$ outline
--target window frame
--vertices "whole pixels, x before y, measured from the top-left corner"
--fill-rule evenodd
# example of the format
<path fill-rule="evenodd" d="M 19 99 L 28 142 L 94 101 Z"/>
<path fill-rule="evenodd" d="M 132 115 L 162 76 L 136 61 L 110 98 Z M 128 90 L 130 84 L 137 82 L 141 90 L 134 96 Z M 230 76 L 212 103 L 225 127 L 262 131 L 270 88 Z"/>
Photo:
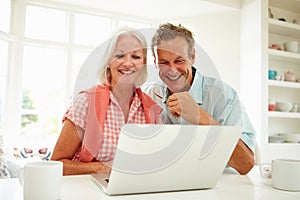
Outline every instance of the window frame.
<path fill-rule="evenodd" d="M 4 33 L 0 30 L 0 40 L 9 41 L 7 81 L 7 88 L 4 101 L 5 107 L 3 114 L 3 128 L 0 129 L 7 136 L 14 139 L 19 137 L 21 132 L 21 116 L 25 113 L 22 109 L 22 87 L 21 83 L 22 75 L 23 50 L 25 45 L 38 45 L 44 47 L 60 47 L 66 49 L 66 84 L 64 90 L 65 96 L 65 100 L 64 104 L 66 108 L 69 106 L 70 100 L 73 94 L 72 90 L 73 71 L 74 64 L 73 61 L 74 52 L 77 50 L 89 50 L 92 52 L 97 46 L 78 44 L 74 44 L 74 27 L 75 13 L 80 13 L 90 15 L 94 15 L 107 18 L 111 18 L 111 30 L 114 30 L 117 26 L 119 20 L 131 21 L 138 23 L 152 24 L 152 27 L 159 23 L 148 19 L 139 19 L 138 21 L 134 20 L 134 16 L 130 17 L 122 15 L 116 16 L 116 13 L 106 11 L 92 8 L 85 8 L 77 6 L 72 6 L 64 4 L 51 2 L 45 2 L 41 0 L 25 0 L 21 1 L 12 1 L 11 8 L 11 12 L 10 33 Z M 44 7 L 52 9 L 56 9 L 66 11 L 67 15 L 67 33 L 65 42 L 60 42 L 29 38 L 25 37 L 25 25 L 26 7 L 27 5 L 32 6 Z"/>

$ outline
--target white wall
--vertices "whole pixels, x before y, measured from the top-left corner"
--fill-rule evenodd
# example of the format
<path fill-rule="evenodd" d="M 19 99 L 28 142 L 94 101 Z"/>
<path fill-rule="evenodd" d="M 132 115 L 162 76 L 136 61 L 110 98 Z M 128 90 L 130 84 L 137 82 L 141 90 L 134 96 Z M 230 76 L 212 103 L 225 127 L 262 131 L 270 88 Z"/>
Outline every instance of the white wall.
<path fill-rule="evenodd" d="M 203 62 L 202 58 L 198 58 L 198 60 L 196 60 L 197 64 L 201 65 L 200 70 L 204 70 L 204 73 L 210 76 L 218 76 L 224 81 L 233 87 L 239 94 L 240 86 L 240 10 L 235 10 L 231 11 L 221 12 L 203 15 L 191 18 L 178 20 L 174 20 L 189 28 L 194 32 L 196 41 L 199 46 L 207 53 L 207 55 L 214 64 L 215 65 L 215 69 L 208 68 L 204 69 Z M 210 61 L 205 59 L 204 63 L 208 63 Z"/>
<path fill-rule="evenodd" d="M 169 22 L 177 25 L 180 23 L 192 31 L 196 41 L 196 65 L 203 74 L 214 77 L 220 78 L 239 92 L 240 90 L 240 10 L 235 10 L 233 11 L 221 12 L 181 19 L 163 20 L 157 22 L 157 26 L 152 29 L 153 33 L 158 26 L 158 24 Z M 157 70 L 152 63 L 153 61 L 148 62 L 148 81 L 158 81 L 159 79 Z M 150 46 L 152 34 L 151 32 L 147 37 L 149 47 Z M 91 68 L 91 63 L 88 63 L 89 71 Z M 145 29 L 145 33 L 149 31 L 149 29 Z M 151 54 L 150 50 L 148 53 Z"/>
<path fill-rule="evenodd" d="M 263 130 L 266 130 L 266 119 L 261 117 L 263 112 L 267 112 L 267 104 L 263 106 L 261 99 L 266 99 L 267 92 L 263 85 L 262 80 L 267 76 L 267 72 L 263 71 L 265 63 L 262 59 L 262 55 L 267 52 L 262 52 L 262 47 L 266 45 L 267 39 L 263 38 L 262 34 L 267 27 L 262 25 L 262 18 L 267 19 L 267 16 L 262 16 L 267 14 L 267 12 L 263 12 L 263 10 L 268 10 L 264 7 L 267 1 L 255 0 L 243 0 L 241 16 L 242 23 L 241 32 L 241 80 L 243 80 L 241 83 L 241 97 L 244 104 L 247 109 L 250 118 L 257 133 L 257 140 L 260 146 L 262 147 L 262 152 L 266 152 L 266 149 L 263 149 L 264 145 L 263 143 L 267 144 L 266 137 L 263 142 L 261 139 L 261 134 Z M 262 157 L 263 161 L 266 158 Z"/>

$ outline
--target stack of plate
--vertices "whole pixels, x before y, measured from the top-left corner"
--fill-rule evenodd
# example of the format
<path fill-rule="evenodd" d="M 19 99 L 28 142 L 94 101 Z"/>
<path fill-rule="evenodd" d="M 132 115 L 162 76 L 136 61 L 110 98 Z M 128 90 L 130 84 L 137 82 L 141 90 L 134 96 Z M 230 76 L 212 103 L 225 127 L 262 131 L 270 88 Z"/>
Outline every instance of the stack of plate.
<path fill-rule="evenodd" d="M 285 138 L 285 142 L 292 143 L 300 143 L 300 133 L 281 133 L 283 134 L 278 134 L 279 136 L 283 136 Z"/>
<path fill-rule="evenodd" d="M 268 138 L 270 143 L 283 143 L 285 141 L 285 137 L 280 135 L 271 135 L 273 136 L 269 136 L 269 138 Z"/>

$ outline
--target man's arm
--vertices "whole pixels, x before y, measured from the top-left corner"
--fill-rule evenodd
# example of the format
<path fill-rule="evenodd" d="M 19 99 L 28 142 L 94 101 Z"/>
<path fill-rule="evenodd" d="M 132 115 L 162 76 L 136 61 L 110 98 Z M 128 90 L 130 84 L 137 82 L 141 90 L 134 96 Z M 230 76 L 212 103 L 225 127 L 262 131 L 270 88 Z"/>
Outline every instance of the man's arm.
<path fill-rule="evenodd" d="M 182 93 L 177 93 L 169 97 L 167 104 L 169 107 L 171 114 L 177 117 L 181 116 L 182 117 L 191 123 L 195 124 L 204 125 L 222 125 L 195 102 L 188 92 L 184 92 Z M 240 139 L 239 140 L 229 160 L 228 165 L 238 171 L 241 175 L 247 174 L 251 170 L 255 163 L 254 158 L 254 154 L 252 150 Z"/>
<path fill-rule="evenodd" d="M 255 163 L 254 156 L 254 154 L 252 150 L 248 148 L 246 144 L 240 139 L 239 140 L 229 160 L 228 165 L 236 170 L 241 174 L 244 175 L 248 173 L 253 167 Z"/>

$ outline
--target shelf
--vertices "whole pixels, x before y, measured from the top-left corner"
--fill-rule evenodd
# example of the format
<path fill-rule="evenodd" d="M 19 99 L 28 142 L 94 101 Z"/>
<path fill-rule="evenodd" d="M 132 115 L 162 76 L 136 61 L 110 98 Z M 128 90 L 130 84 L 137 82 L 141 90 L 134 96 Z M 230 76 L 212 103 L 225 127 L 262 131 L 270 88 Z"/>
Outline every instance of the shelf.
<path fill-rule="evenodd" d="M 300 82 L 294 82 L 280 81 L 272 80 L 268 80 L 269 87 L 270 86 L 277 87 L 292 88 L 296 89 L 300 89 Z"/>
<path fill-rule="evenodd" d="M 300 143 L 290 143 L 286 142 L 280 143 L 270 143 L 269 141 L 269 145 L 273 146 L 274 147 L 280 147 L 284 146 L 289 147 L 296 147 L 300 148 Z"/>
<path fill-rule="evenodd" d="M 300 62 L 300 54 L 298 53 L 294 53 L 285 51 L 270 49 L 268 49 L 269 57 L 273 59 L 277 59 L 276 60 L 288 62 L 295 63 L 299 64 Z M 300 68 L 300 65 L 299 66 Z"/>
<path fill-rule="evenodd" d="M 269 111 L 268 114 L 269 118 L 287 118 L 300 119 L 300 113 L 298 112 L 285 112 L 273 111 Z"/>
<path fill-rule="evenodd" d="M 293 19 L 300 20 L 300 0 L 285 0 L 284 2 L 281 0 L 268 0 L 267 3 L 274 17 L 273 19 L 267 17 L 263 18 L 263 23 L 265 24 L 266 34 L 263 35 L 263 42 L 269 45 L 274 44 L 284 45 L 285 42 L 292 41 L 298 41 L 298 46 L 300 43 L 300 24 L 292 23 Z M 267 123 L 263 125 L 262 135 L 264 151 L 265 153 L 261 156 L 270 160 L 277 158 L 285 158 L 300 159 L 300 143 L 269 143 L 267 137 L 275 133 L 286 133 L 299 132 L 300 118 L 300 112 L 290 112 L 270 111 L 266 111 L 266 115 L 263 111 L 263 116 Z M 282 50 L 278 50 L 267 48 L 265 50 L 267 54 L 263 56 L 263 60 L 266 64 L 267 69 L 273 68 L 281 75 L 283 75 L 284 71 L 289 69 L 295 73 L 296 79 L 300 79 L 299 75 L 300 71 L 300 53 L 299 51 L 295 53 Z M 300 82 L 293 82 L 272 80 L 264 79 L 263 82 L 265 85 L 266 97 L 270 98 L 272 97 L 276 99 L 282 99 L 282 101 L 294 103 L 300 102 Z M 284 18 L 288 21 L 281 21 L 277 18 Z M 268 101 L 267 98 L 262 101 Z"/>
<path fill-rule="evenodd" d="M 296 37 L 300 38 L 300 25 L 288 22 L 281 21 L 276 19 L 270 19 L 269 17 L 268 21 L 269 25 L 269 29 L 270 33 L 278 34 L 291 37 Z"/>

